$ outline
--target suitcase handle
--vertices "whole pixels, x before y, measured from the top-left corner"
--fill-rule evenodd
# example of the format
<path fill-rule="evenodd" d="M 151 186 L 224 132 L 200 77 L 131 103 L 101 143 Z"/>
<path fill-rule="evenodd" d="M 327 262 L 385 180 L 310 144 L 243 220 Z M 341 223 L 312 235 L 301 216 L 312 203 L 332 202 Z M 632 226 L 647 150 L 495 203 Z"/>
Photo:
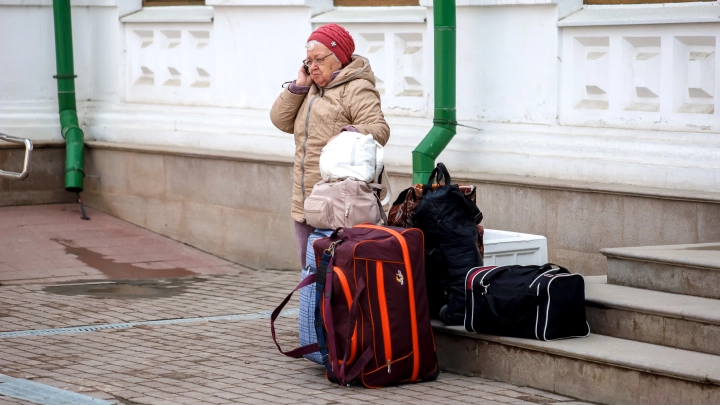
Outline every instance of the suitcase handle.
<path fill-rule="evenodd" d="M 304 355 L 316 352 L 319 350 L 318 343 L 313 343 L 309 345 L 299 347 L 290 351 L 286 352 L 281 349 L 276 339 L 274 323 L 277 318 L 294 293 L 296 291 L 315 282 L 316 280 L 316 274 L 311 274 L 303 280 L 300 283 L 271 314 L 271 331 L 272 337 L 279 351 L 286 356 L 294 358 L 299 358 Z"/>

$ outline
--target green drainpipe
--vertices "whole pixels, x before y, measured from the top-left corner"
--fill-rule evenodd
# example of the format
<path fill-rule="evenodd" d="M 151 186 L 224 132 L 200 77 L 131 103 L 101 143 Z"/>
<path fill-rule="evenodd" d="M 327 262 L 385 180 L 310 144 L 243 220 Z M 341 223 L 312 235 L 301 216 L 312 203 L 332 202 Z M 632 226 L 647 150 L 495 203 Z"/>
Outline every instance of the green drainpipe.
<path fill-rule="evenodd" d="M 434 87 L 435 95 L 434 126 L 413 152 L 413 184 L 426 183 L 435 165 L 435 160 L 447 145 L 456 133 L 456 0 L 434 0 L 433 8 L 434 18 Z"/>
<path fill-rule="evenodd" d="M 77 113 L 75 94 L 73 55 L 71 12 L 70 0 L 53 0 L 57 76 L 59 110 L 62 135 L 66 142 L 66 156 L 65 187 L 66 191 L 80 193 L 83 189 L 83 180 L 84 176 L 83 164 L 84 134 L 80 128 Z"/>

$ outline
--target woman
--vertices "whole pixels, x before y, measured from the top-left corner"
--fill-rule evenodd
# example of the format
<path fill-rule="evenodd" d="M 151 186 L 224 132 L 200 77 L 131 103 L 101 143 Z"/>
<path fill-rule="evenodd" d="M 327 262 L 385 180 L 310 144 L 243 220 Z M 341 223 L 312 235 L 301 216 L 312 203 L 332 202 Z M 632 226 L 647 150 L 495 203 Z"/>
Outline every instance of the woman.
<path fill-rule="evenodd" d="M 294 134 L 296 148 L 294 166 L 294 178 L 291 216 L 295 222 L 295 232 L 298 254 L 304 269 L 307 240 L 313 228 L 304 222 L 303 204 L 306 197 L 310 195 L 314 185 L 321 180 L 319 168 L 319 158 L 321 150 L 329 140 L 343 131 L 353 131 L 372 135 L 382 146 L 388 142 L 390 131 L 382 113 L 379 94 L 375 88 L 375 78 L 367 59 L 353 54 L 355 45 L 351 35 L 342 27 L 336 24 L 327 24 L 314 31 L 306 43 L 307 57 L 299 68 L 297 79 L 284 90 L 273 104 L 270 114 L 273 124 L 282 131 Z"/>

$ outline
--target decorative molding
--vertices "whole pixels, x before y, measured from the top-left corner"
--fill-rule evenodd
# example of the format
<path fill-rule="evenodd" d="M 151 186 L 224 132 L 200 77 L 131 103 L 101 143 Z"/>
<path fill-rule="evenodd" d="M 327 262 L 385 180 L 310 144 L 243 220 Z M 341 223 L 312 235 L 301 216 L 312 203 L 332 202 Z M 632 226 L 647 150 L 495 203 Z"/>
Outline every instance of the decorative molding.
<path fill-rule="evenodd" d="M 626 191 L 638 186 L 698 192 L 719 189 L 720 139 L 713 133 L 632 130 L 564 126 L 471 122 L 467 124 L 482 129 L 482 133 L 463 127 L 458 127 L 458 133 L 437 160 L 452 164 L 452 172 L 472 176 L 513 176 L 531 182 L 533 178 L 554 179 L 555 184 L 612 183 Z M 81 107 L 88 139 L 106 142 L 164 145 L 203 149 L 213 149 L 292 157 L 295 150 L 293 135 L 278 131 L 268 120 L 266 110 L 251 110 L 203 107 L 190 107 L 127 103 L 116 104 L 90 103 Z M 410 167 L 412 163 L 411 153 L 432 125 L 431 119 L 385 116 L 393 132 L 385 151 L 385 161 L 389 167 Z"/>
<path fill-rule="evenodd" d="M 427 80 L 428 71 L 425 64 L 428 58 L 425 54 L 425 49 L 427 42 L 426 33 L 427 27 L 425 23 L 415 24 L 404 23 L 398 24 L 377 24 L 351 23 L 343 25 L 354 38 L 356 46 L 356 53 L 368 58 L 376 78 L 376 86 L 382 97 L 383 110 L 390 115 L 419 116 L 426 116 L 428 109 L 429 90 L 433 84 Z M 315 23 L 315 27 L 322 25 Z"/>
<path fill-rule="evenodd" d="M 661 52 L 661 37 L 623 37 L 623 62 L 625 69 L 623 77 L 624 85 L 624 109 L 630 111 L 660 112 L 661 78 L 661 67 L 662 63 Z"/>
<path fill-rule="evenodd" d="M 574 73 L 576 78 L 574 82 L 578 84 L 573 92 L 577 101 L 573 103 L 577 109 L 608 110 L 609 74 L 609 37 L 575 37 L 574 48 L 576 66 Z"/>
<path fill-rule="evenodd" d="M 474 121 L 466 124 L 482 129 L 482 134 L 463 126 L 437 160 L 452 165 L 453 178 L 593 192 L 608 192 L 671 199 L 720 200 L 719 193 L 708 190 L 720 190 L 720 139 L 714 133 L 635 130 L 570 126 L 490 123 Z M 274 156 L 284 162 L 291 160 L 295 150 L 293 135 L 282 132 L 273 127 L 265 110 L 131 103 L 79 102 L 78 107 L 80 121 L 88 140 L 112 143 L 117 147 L 141 143 L 149 148 L 184 148 L 204 155 L 206 150 L 220 150 L 229 155 L 252 154 Z M 33 106 L 28 104 L 22 111 L 12 104 L 0 104 L 0 131 L 37 140 L 60 140 L 57 112 L 47 102 Z M 409 173 L 412 162 L 411 153 L 432 125 L 432 119 L 386 116 L 393 133 L 385 150 L 385 161 L 393 173 Z M 42 121 L 36 114 L 27 114 L 25 110 L 43 112 Z M 52 139 L 42 136 L 45 127 L 52 135 Z"/>
<path fill-rule="evenodd" d="M 717 38 L 720 33 L 720 25 L 684 25 L 567 27 L 562 29 L 563 45 L 561 52 L 561 96 L 559 122 L 564 125 L 576 125 L 680 131 L 697 131 L 720 132 L 720 115 L 717 95 L 720 91 L 720 61 Z"/>
<path fill-rule="evenodd" d="M 715 114 L 715 88 L 718 64 L 716 62 L 716 36 L 676 36 L 673 41 L 674 47 L 674 67 L 677 72 L 675 87 L 675 108 L 678 113 Z"/>
<path fill-rule="evenodd" d="M 213 83 L 212 24 L 208 23 L 135 23 L 127 25 L 126 34 L 128 77 L 126 88 L 128 101 L 159 102 L 178 104 L 209 104 L 212 96 L 210 91 Z"/>

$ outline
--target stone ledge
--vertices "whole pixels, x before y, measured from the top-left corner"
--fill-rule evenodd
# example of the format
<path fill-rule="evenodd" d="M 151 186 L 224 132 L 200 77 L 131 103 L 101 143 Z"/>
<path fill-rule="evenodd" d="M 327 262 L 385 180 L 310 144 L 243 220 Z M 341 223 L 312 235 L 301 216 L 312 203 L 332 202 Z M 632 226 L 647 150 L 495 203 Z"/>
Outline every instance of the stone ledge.
<path fill-rule="evenodd" d="M 314 24 L 337 23 L 426 23 L 426 7 L 339 7 L 333 10 L 314 17 L 310 20 Z"/>
<path fill-rule="evenodd" d="M 720 356 L 713 355 L 605 336 L 592 334 L 588 337 L 547 342 L 534 340 L 477 334 L 465 331 L 463 327 L 456 326 L 450 327 L 442 325 L 439 321 L 433 320 L 434 333 L 442 333 L 501 344 L 565 357 L 644 372 L 706 384 L 720 385 Z"/>
<path fill-rule="evenodd" d="M 453 172 L 452 177 L 454 183 L 484 183 L 565 191 L 620 195 L 692 202 L 720 203 L 720 193 L 683 190 L 675 190 L 638 186 L 614 184 L 607 184 L 545 178 L 483 173 Z M 86 141 L 86 145 L 92 148 L 133 151 L 143 153 L 150 153 L 176 155 L 194 157 L 289 165 L 293 164 L 294 160 L 292 156 L 262 154 L 245 152 L 171 146 L 119 143 L 94 141 Z M 407 166 L 388 166 L 388 173 L 400 177 L 412 177 L 412 168 Z"/>
<path fill-rule="evenodd" d="M 194 149 L 181 147 L 150 145 L 128 144 L 92 141 L 88 141 L 84 144 L 91 148 L 154 154 L 181 156 L 200 158 L 230 160 L 257 163 L 269 163 L 279 165 L 293 165 L 294 161 L 292 157 L 268 155 L 264 155 L 235 151 L 228 151 L 205 149 Z"/>
<path fill-rule="evenodd" d="M 547 178 L 519 176 L 502 174 L 461 172 L 457 171 L 451 174 L 452 183 L 485 183 L 566 191 L 607 194 L 681 201 L 711 203 L 720 203 L 720 193 L 685 190 L 666 189 L 643 186 L 597 183 Z M 395 168 L 388 168 L 389 172 L 400 176 L 405 175 L 411 176 L 412 167 Z"/>
<path fill-rule="evenodd" d="M 126 0 L 71 0 L 71 7 L 114 7 L 118 5 L 118 3 Z M 47 6 L 51 7 L 53 4 L 53 0 L 0 0 L 0 6 Z"/>
<path fill-rule="evenodd" d="M 124 23 L 209 23 L 213 21 L 214 15 L 213 7 L 207 6 L 169 6 L 167 7 L 145 7 L 139 11 L 121 18 L 120 21 Z"/>
<path fill-rule="evenodd" d="M 46 148 L 65 148 L 65 141 L 32 141 L 33 149 Z M 25 149 L 25 146 L 20 144 L 14 144 L 6 142 L 0 140 L 0 149 Z"/>
<path fill-rule="evenodd" d="M 715 1 L 714 3 L 677 3 L 630 5 L 586 6 L 581 10 L 559 21 L 557 25 L 563 27 L 604 26 L 625 25 L 668 24 L 693 23 L 720 23 L 720 5 Z"/>
<path fill-rule="evenodd" d="M 456 0 L 456 7 L 496 6 L 530 5 L 538 5 L 557 4 L 563 2 L 563 0 L 491 0 Z M 420 0 L 420 6 L 433 7 L 434 5 L 434 0 Z"/>
<path fill-rule="evenodd" d="M 333 0 L 206 0 L 205 3 L 207 6 L 222 7 L 300 7 L 306 7 L 310 8 L 312 16 L 324 12 L 333 8 Z"/>
<path fill-rule="evenodd" d="M 702 243 L 700 244 L 689 244 L 675 245 L 610 248 L 601 249 L 600 251 L 605 257 L 618 259 L 663 264 L 678 265 L 683 267 L 687 267 L 708 270 L 720 271 L 720 243 Z"/>
<path fill-rule="evenodd" d="M 517 7 L 542 6 L 557 5 L 558 16 L 559 20 L 583 8 L 583 0 L 456 0 L 456 7 Z M 420 5 L 432 8 L 434 5 L 434 0 L 420 0 Z"/>
<path fill-rule="evenodd" d="M 618 309 L 665 317 L 701 322 L 720 326 L 720 300 L 668 293 L 609 284 L 605 282 L 587 282 L 586 287 L 586 302 L 595 306 Z"/>

